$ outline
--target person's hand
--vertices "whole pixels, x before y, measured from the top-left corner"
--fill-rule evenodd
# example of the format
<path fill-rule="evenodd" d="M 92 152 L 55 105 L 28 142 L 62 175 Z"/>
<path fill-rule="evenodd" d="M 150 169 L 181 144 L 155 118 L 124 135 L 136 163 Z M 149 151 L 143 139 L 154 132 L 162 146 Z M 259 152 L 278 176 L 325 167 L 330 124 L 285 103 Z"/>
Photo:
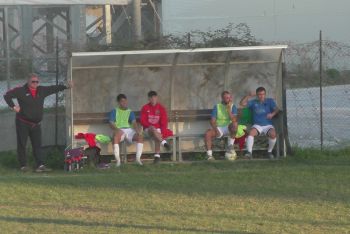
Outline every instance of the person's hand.
<path fill-rule="evenodd" d="M 256 95 L 257 94 L 253 91 L 250 91 L 247 96 L 251 98 L 251 97 L 255 97 Z"/>
<path fill-rule="evenodd" d="M 74 84 L 72 80 L 68 80 L 67 85 L 68 88 L 70 89 L 74 87 Z"/>
<path fill-rule="evenodd" d="M 154 131 L 155 129 L 155 127 L 154 126 L 149 126 L 148 128 L 150 131 Z"/>
<path fill-rule="evenodd" d="M 232 122 L 232 125 L 235 130 L 239 129 L 238 128 L 238 124 L 237 121 L 233 121 L 235 122 Z"/>
<path fill-rule="evenodd" d="M 139 125 L 138 125 L 136 129 L 136 131 L 139 136 L 143 135 L 143 127 Z"/>
<path fill-rule="evenodd" d="M 12 109 L 17 113 L 19 113 L 21 108 L 19 107 L 21 106 L 15 105 Z"/>
<path fill-rule="evenodd" d="M 230 113 L 231 115 L 233 104 L 233 103 L 231 99 L 228 104 L 227 102 L 226 109 L 229 115 Z"/>
<path fill-rule="evenodd" d="M 267 119 L 272 119 L 274 115 L 272 113 L 268 113 L 270 114 L 267 114 Z"/>

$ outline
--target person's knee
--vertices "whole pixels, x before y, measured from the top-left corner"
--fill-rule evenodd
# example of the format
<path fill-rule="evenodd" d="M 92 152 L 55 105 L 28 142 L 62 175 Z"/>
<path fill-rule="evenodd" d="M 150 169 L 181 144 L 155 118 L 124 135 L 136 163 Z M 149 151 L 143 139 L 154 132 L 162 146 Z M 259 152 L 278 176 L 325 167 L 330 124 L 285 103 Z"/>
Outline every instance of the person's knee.
<path fill-rule="evenodd" d="M 114 136 L 113 142 L 115 143 L 113 144 L 119 144 L 121 142 L 121 138 L 117 136 Z"/>
<path fill-rule="evenodd" d="M 132 136 L 132 141 L 136 141 L 140 143 L 144 143 L 143 142 L 144 139 L 143 134 L 141 134 L 135 133 L 133 137 Z"/>
<path fill-rule="evenodd" d="M 236 125 L 232 123 L 231 122 L 228 126 L 229 129 L 236 129 L 237 125 Z"/>
<path fill-rule="evenodd" d="M 151 136 L 155 136 L 159 133 L 157 129 L 156 128 L 153 128 L 149 129 L 149 132 Z"/>
<path fill-rule="evenodd" d="M 230 124 L 228 128 L 230 133 L 233 134 L 235 134 L 237 131 L 237 127 L 232 124 Z"/>
<path fill-rule="evenodd" d="M 213 131 L 210 129 L 206 131 L 205 136 L 206 139 L 211 139 L 213 136 Z"/>
<path fill-rule="evenodd" d="M 255 129 L 251 129 L 249 133 L 249 137 L 250 136 L 254 137 L 258 135 L 258 131 Z"/>
<path fill-rule="evenodd" d="M 276 131 L 273 129 L 271 129 L 268 133 L 269 138 L 274 139 L 276 138 Z"/>
<path fill-rule="evenodd" d="M 114 143 L 119 143 L 121 140 L 123 133 L 120 131 L 116 131 L 118 132 L 115 132 L 113 137 L 114 141 Z"/>

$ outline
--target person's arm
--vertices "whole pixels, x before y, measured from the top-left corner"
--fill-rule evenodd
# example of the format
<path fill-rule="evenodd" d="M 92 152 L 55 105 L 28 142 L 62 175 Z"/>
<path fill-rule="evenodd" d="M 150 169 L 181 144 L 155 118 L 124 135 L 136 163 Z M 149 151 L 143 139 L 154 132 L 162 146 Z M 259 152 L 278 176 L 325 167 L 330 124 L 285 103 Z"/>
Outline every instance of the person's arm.
<path fill-rule="evenodd" d="M 240 101 L 240 103 L 239 103 L 241 107 L 246 107 L 248 104 L 249 99 L 255 96 L 255 93 L 252 92 L 242 98 Z"/>
<path fill-rule="evenodd" d="M 12 89 L 6 92 L 7 93 L 3 96 L 5 101 L 11 110 L 15 111 L 16 113 L 20 112 L 20 107 L 14 103 L 12 99 L 17 98 L 18 94 L 20 90 L 20 87 L 18 87 L 13 89 Z"/>
<path fill-rule="evenodd" d="M 138 123 L 137 124 L 136 118 L 134 112 L 131 112 L 129 116 L 129 120 L 128 120 L 131 124 L 133 128 L 136 132 L 136 133 L 140 135 L 142 132 L 142 130 Z"/>
<path fill-rule="evenodd" d="M 134 130 L 135 130 L 138 135 L 141 135 L 142 133 L 142 128 L 136 120 L 135 119 L 132 123 L 132 126 Z"/>
<path fill-rule="evenodd" d="M 69 80 L 67 85 L 59 85 L 45 86 L 41 86 L 42 89 L 45 97 L 58 92 L 62 91 L 66 89 L 69 89 L 73 87 L 73 83 L 70 81 Z"/>
<path fill-rule="evenodd" d="M 115 123 L 116 121 L 116 111 L 114 108 L 109 114 L 109 125 L 112 130 L 116 131 L 118 129 Z"/>
<path fill-rule="evenodd" d="M 146 109 L 146 106 L 143 106 L 140 112 L 140 122 L 143 127 L 144 128 L 148 128 L 150 125 L 148 121 L 148 117 Z"/>
<path fill-rule="evenodd" d="M 217 129 L 216 118 L 212 117 L 211 116 L 210 123 L 211 127 L 215 130 Z"/>
<path fill-rule="evenodd" d="M 160 126 L 161 132 L 165 132 L 165 131 L 168 127 L 168 118 L 166 110 L 164 107 L 161 107 L 160 116 Z"/>
<path fill-rule="evenodd" d="M 211 115 L 210 124 L 213 130 L 215 130 L 216 134 L 219 135 L 220 135 L 220 133 L 218 129 L 216 120 L 217 116 L 217 106 L 216 104 L 213 108 Z"/>
<path fill-rule="evenodd" d="M 270 105 L 270 106 L 273 111 L 271 113 L 267 114 L 267 118 L 270 119 L 271 119 L 276 115 L 278 114 L 280 110 L 279 109 L 276 104 L 276 102 L 272 99 L 271 98 Z"/>
<path fill-rule="evenodd" d="M 235 105 L 232 105 L 230 109 L 231 109 L 229 113 L 231 121 L 233 124 L 237 124 L 237 109 Z"/>

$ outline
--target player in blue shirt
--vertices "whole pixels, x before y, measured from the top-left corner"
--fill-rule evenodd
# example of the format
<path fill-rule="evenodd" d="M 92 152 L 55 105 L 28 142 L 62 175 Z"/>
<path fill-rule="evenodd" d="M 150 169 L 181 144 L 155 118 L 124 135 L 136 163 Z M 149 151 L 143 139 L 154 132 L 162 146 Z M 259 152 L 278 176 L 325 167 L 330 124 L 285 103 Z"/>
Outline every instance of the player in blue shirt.
<path fill-rule="evenodd" d="M 246 141 L 247 147 L 247 152 L 245 156 L 251 158 L 252 156 L 252 150 L 254 142 L 254 137 L 258 135 L 267 135 L 269 139 L 268 154 L 269 158 L 272 159 L 274 158 L 272 151 L 276 142 L 276 132 L 272 124 L 272 119 L 279 111 L 275 101 L 271 98 L 266 98 L 266 90 L 263 86 L 256 89 L 256 94 L 252 93 L 246 96 L 239 102 L 242 107 L 248 107 L 252 113 L 253 119 L 253 125 L 250 131 Z M 256 96 L 256 98 L 252 99 L 251 98 Z"/>

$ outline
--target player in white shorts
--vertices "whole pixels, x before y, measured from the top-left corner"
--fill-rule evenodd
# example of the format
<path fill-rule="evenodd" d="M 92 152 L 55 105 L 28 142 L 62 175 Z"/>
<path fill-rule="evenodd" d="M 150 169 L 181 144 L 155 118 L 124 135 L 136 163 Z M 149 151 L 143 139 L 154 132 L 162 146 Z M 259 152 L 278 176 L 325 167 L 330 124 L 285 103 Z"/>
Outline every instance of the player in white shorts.
<path fill-rule="evenodd" d="M 266 135 L 269 140 L 268 153 L 268 157 L 273 160 L 274 156 L 272 151 L 276 142 L 276 132 L 272 124 L 272 119 L 279 111 L 279 110 L 275 102 L 272 98 L 266 98 L 266 91 L 264 87 L 260 87 L 256 89 L 256 94 L 252 93 L 246 96 L 240 101 L 240 105 L 244 107 L 247 106 L 250 110 L 252 114 L 253 118 L 253 125 L 250 131 L 246 141 L 247 149 L 246 157 L 252 158 L 252 150 L 254 142 L 254 137 L 258 135 Z M 254 99 L 250 99 L 254 97 Z"/>
<path fill-rule="evenodd" d="M 119 94 L 117 97 L 118 107 L 112 110 L 109 115 L 109 120 L 110 126 L 114 132 L 113 140 L 114 142 L 114 154 L 116 161 L 116 166 L 119 167 L 121 163 L 119 146 L 120 142 L 125 140 L 129 143 L 136 142 L 136 163 L 142 166 L 141 158 L 143 147 L 143 140 L 142 131 L 136 122 L 135 114 L 127 106 L 127 97 L 123 94 Z"/>
<path fill-rule="evenodd" d="M 216 137 L 216 138 L 220 138 L 226 135 L 230 136 L 228 141 L 228 148 L 230 152 L 235 154 L 233 146 L 237 129 L 237 110 L 236 106 L 232 102 L 232 96 L 228 91 L 224 91 L 221 95 L 221 99 L 222 99 L 221 103 L 215 105 L 212 111 L 210 123 L 212 129 L 208 129 L 205 134 L 205 140 L 207 152 L 207 160 L 215 160 L 213 156 L 212 147 L 212 139 Z"/>

